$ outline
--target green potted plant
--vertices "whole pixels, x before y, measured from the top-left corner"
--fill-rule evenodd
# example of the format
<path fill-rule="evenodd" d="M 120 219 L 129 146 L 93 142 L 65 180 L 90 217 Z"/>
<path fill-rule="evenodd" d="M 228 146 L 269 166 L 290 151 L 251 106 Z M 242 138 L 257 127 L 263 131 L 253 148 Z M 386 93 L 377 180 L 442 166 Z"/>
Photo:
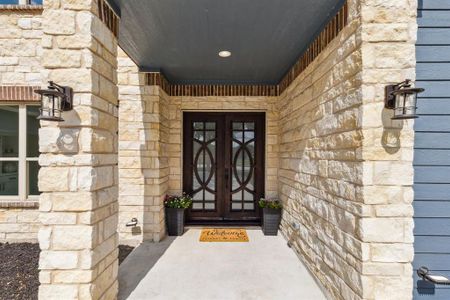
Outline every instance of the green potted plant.
<path fill-rule="evenodd" d="M 181 236 L 184 232 L 184 221 L 185 209 L 189 208 L 192 204 L 192 197 L 184 193 L 182 196 L 172 196 L 166 195 L 164 203 L 165 209 L 167 227 L 169 236 Z"/>
<path fill-rule="evenodd" d="M 281 217 L 282 205 L 279 200 L 274 200 L 262 199 L 259 201 L 259 205 L 263 210 L 263 227 L 262 227 L 264 235 L 277 235 L 279 226 L 281 221 Z"/>

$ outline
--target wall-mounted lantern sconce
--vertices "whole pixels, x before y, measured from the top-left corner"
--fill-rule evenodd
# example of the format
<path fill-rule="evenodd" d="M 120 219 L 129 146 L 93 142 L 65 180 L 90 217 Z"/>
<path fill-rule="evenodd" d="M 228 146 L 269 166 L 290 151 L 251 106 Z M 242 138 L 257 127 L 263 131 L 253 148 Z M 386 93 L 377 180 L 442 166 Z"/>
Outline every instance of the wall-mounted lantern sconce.
<path fill-rule="evenodd" d="M 416 113 L 417 105 L 417 95 L 425 90 L 422 88 L 415 88 L 411 87 L 411 80 L 406 79 L 404 82 L 394 85 L 390 85 L 386 86 L 385 91 L 385 108 L 392 109 L 394 110 L 394 115 L 392 119 L 412 119 L 418 117 Z"/>
<path fill-rule="evenodd" d="M 50 121 L 55 121 L 59 122 L 64 121 L 61 115 L 63 111 L 68 111 L 72 109 L 73 97 L 73 91 L 71 87 L 61 86 L 51 81 L 49 81 L 48 89 L 36 90 L 35 89 L 35 93 L 39 94 L 41 98 L 41 103 L 40 114 L 36 119 Z"/>

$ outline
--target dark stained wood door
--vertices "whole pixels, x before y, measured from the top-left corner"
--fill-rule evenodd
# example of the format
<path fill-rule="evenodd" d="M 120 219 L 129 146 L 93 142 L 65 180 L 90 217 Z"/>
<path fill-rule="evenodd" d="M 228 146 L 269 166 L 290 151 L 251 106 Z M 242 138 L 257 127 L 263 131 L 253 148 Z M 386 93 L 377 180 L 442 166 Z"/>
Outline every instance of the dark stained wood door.
<path fill-rule="evenodd" d="M 260 221 L 260 211 L 256 202 L 264 195 L 265 113 L 235 113 L 185 112 L 183 116 L 183 191 L 193 196 L 194 202 L 187 215 L 189 221 L 209 221 L 213 222 L 222 221 Z"/>

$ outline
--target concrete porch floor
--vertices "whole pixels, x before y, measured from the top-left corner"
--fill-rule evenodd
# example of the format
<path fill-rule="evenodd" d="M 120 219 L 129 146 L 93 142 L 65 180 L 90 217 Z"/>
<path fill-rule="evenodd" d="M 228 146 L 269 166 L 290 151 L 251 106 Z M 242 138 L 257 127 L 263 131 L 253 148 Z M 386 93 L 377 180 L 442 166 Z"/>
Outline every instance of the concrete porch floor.
<path fill-rule="evenodd" d="M 316 282 L 280 234 L 275 237 L 264 236 L 260 229 L 246 229 L 250 241 L 246 243 L 205 243 L 199 242 L 201 228 L 191 228 L 181 237 L 169 237 L 159 243 L 143 243 L 132 252 L 122 264 L 119 269 L 119 300 L 170 299 L 244 299 L 278 299 L 315 300 L 326 299 Z"/>

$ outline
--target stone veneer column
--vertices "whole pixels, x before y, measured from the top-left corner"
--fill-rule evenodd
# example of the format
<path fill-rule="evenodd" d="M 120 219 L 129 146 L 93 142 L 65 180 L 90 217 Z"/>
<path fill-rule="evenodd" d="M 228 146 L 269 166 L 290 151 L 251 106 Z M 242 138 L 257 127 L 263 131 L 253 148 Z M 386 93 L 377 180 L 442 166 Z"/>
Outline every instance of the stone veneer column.
<path fill-rule="evenodd" d="M 413 163 L 413 151 L 414 133 L 412 120 L 391 120 L 394 111 L 384 108 L 384 85 L 401 82 L 406 79 L 415 79 L 415 45 L 417 33 L 416 13 L 418 1 L 410 0 L 385 1 L 379 0 L 369 1 L 360 1 L 362 71 L 362 126 L 363 140 L 361 158 L 363 162 L 363 190 L 365 217 L 359 220 L 358 234 L 363 243 L 362 252 L 363 262 L 361 271 L 362 272 L 363 299 L 411 299 L 413 286 L 412 270 L 413 250 Z"/>
<path fill-rule="evenodd" d="M 42 122 L 42 127 L 39 134 L 41 155 L 40 160 L 39 186 L 42 193 L 40 199 L 40 219 L 42 223 L 39 233 L 39 240 L 41 251 L 39 265 L 40 273 L 39 299 L 114 299 L 117 294 L 118 253 L 117 224 L 117 99 L 117 40 L 98 17 L 97 1 L 93 0 L 45 0 L 43 16 L 43 52 L 42 61 L 45 77 L 59 84 L 71 86 L 74 90 L 74 109 L 63 114 L 64 123 Z"/>
<path fill-rule="evenodd" d="M 168 135 L 168 106 L 169 98 L 159 86 L 146 86 L 145 73 L 139 73 L 138 67 L 123 51 L 119 49 L 119 64 L 118 68 L 120 108 L 119 108 L 119 223 L 118 231 L 121 243 L 135 245 L 145 240 L 160 241 L 165 235 L 163 200 L 167 191 L 169 174 L 167 149 Z M 127 227 L 124 225 L 134 217 L 138 219 L 138 227 Z"/>

